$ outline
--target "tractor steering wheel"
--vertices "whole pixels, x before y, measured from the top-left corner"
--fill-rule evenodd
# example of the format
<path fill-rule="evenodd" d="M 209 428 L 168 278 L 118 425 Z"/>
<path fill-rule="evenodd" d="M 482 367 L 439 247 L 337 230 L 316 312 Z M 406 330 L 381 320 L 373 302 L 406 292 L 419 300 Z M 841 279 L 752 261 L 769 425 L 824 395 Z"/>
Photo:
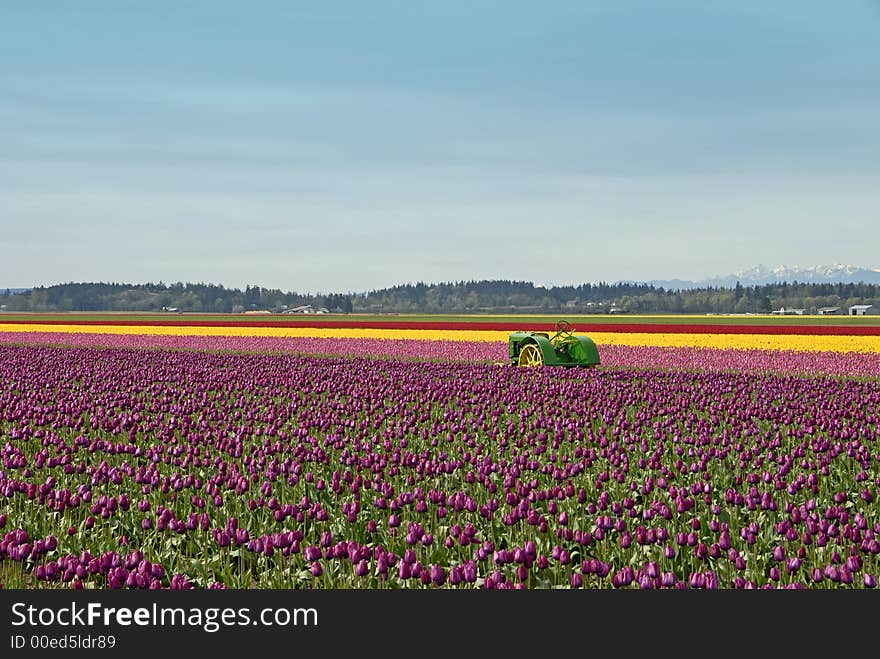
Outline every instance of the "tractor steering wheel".
<path fill-rule="evenodd" d="M 568 321 L 564 320 L 559 320 L 555 325 L 555 333 L 552 338 L 551 341 L 556 339 L 560 337 L 570 337 L 573 332 L 573 327 Z"/>

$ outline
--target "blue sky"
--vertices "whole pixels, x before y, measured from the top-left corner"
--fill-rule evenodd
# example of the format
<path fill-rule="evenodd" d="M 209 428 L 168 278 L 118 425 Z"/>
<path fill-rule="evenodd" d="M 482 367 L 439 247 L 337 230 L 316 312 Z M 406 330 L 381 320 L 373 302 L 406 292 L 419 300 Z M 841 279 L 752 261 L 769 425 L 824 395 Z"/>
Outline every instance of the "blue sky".
<path fill-rule="evenodd" d="M 634 279 L 704 278 L 756 265 L 845 263 L 878 268 L 880 262 L 880 3 L 876 0 L 740 2 L 458 2 L 151 2 L 33 1 L 5 4 L 0 17 L 0 286 L 31 286 L 73 281 L 184 281 L 263 286 L 303 292 L 357 292 L 403 283 L 503 278 L 557 284 Z"/>

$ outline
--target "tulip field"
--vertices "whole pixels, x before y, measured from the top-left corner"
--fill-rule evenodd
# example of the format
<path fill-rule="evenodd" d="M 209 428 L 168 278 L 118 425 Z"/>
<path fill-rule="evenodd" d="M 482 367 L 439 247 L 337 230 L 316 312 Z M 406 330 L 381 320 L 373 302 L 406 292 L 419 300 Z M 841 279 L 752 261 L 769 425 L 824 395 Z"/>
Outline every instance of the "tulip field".
<path fill-rule="evenodd" d="M 459 323 L 333 324 L 268 322 L 46 321 L 37 318 L 0 323 L 0 580 L 4 588 L 301 589 L 527 588 L 646 589 L 875 588 L 880 575 L 880 329 L 875 325 L 612 325 L 590 328 L 603 362 L 593 369 L 509 366 L 506 334 L 519 328 Z"/>

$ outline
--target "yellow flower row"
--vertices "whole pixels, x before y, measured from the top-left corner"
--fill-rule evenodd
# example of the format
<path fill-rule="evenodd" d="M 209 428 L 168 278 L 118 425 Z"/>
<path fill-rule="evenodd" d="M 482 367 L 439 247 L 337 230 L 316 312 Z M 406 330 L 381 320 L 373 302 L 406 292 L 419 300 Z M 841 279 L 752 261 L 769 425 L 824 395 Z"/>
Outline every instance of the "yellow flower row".
<path fill-rule="evenodd" d="M 507 341 L 508 332 L 455 330 L 417 329 L 326 328 L 271 326 L 172 326 L 150 325 L 94 325 L 0 324 L 0 332 L 45 332 L 136 335 L 258 337 L 339 338 L 408 339 L 468 341 Z"/>
<path fill-rule="evenodd" d="M 711 348 L 718 349 L 746 349 L 880 353 L 880 336 L 811 335 L 777 334 L 702 334 L 680 333 L 591 333 L 590 337 L 599 345 L 616 345 L 639 346 Z"/>
<path fill-rule="evenodd" d="M 390 329 L 348 328 L 274 327 L 161 326 L 151 325 L 126 326 L 120 325 L 96 325 L 0 324 L 0 332 L 111 333 L 116 334 L 216 336 L 240 337 L 244 336 L 326 338 L 364 338 L 405 340 L 409 339 L 436 340 L 507 342 L 509 332 L 480 330 Z M 590 332 L 589 336 L 599 345 L 714 348 L 880 353 L 880 336 L 761 334 L 636 333 L 619 332 Z"/>

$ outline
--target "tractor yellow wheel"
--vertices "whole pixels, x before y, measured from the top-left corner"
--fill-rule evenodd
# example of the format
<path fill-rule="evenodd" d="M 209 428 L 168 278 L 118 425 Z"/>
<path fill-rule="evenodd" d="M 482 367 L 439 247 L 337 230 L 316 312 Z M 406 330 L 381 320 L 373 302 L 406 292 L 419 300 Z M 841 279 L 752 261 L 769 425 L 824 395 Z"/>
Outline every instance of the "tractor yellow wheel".
<path fill-rule="evenodd" d="M 543 366 L 544 362 L 543 356 L 538 346 L 534 344 L 528 344 L 522 348 L 519 354 L 518 365 L 532 367 L 539 366 Z"/>

